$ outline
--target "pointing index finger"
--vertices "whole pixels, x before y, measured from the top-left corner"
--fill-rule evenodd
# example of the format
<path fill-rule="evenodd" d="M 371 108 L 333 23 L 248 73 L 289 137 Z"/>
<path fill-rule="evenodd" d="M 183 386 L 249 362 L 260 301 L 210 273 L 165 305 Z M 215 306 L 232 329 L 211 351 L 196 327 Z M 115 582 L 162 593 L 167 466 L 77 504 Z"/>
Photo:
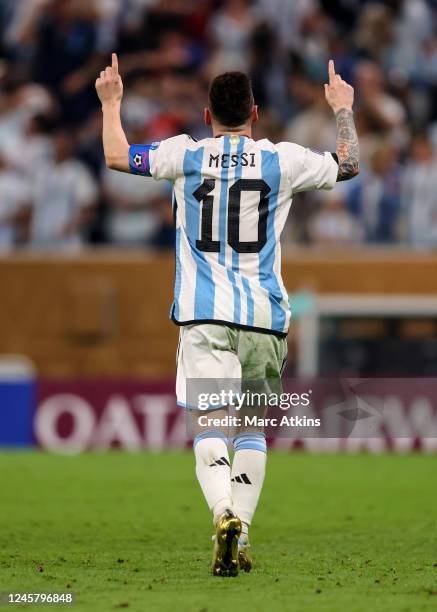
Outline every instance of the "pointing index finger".
<path fill-rule="evenodd" d="M 114 72 L 118 74 L 118 58 L 116 53 L 112 53 L 112 68 L 114 71 Z"/>
<path fill-rule="evenodd" d="M 332 83 L 336 75 L 335 71 L 334 62 L 331 58 L 328 65 L 329 79 L 330 83 Z"/>

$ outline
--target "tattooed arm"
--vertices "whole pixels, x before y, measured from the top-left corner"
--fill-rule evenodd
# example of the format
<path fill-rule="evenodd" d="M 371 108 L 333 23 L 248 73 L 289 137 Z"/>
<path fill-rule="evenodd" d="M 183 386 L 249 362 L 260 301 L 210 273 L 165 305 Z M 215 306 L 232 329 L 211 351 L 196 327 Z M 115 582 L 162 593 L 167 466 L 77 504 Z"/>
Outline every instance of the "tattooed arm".
<path fill-rule="evenodd" d="M 359 150 L 358 139 L 353 117 L 352 107 L 354 96 L 354 91 L 352 87 L 341 79 L 340 75 L 335 73 L 334 62 L 330 59 L 329 66 L 329 84 L 325 84 L 325 96 L 328 103 L 335 113 L 337 125 L 337 136 L 336 155 L 339 166 L 337 181 L 347 180 L 355 176 L 359 173 Z"/>
<path fill-rule="evenodd" d="M 337 138 L 336 153 L 338 160 L 339 167 L 337 181 L 347 180 L 355 176 L 359 173 L 359 150 L 358 139 L 352 111 L 344 108 L 339 110 L 336 114 L 337 128 Z"/>

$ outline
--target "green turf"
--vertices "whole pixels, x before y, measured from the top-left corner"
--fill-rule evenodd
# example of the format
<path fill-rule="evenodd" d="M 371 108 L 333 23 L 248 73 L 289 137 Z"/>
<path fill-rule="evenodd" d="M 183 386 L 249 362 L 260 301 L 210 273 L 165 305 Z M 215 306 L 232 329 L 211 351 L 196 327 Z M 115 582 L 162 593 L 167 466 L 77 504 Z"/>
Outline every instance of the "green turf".
<path fill-rule="evenodd" d="M 402 456 L 270 454 L 265 488 L 252 531 L 255 565 L 253 572 L 233 578 L 219 578 L 210 576 L 211 532 L 210 517 L 195 480 L 192 454 L 93 454 L 71 457 L 34 453 L 4 453 L 0 457 L 0 591 L 74 591 L 76 596 L 75 610 L 110 610 L 120 608 L 151 611 L 289 611 L 416 611 L 437 609 L 437 458 L 433 456 Z M 39 606 L 33 609 L 60 609 Z"/>

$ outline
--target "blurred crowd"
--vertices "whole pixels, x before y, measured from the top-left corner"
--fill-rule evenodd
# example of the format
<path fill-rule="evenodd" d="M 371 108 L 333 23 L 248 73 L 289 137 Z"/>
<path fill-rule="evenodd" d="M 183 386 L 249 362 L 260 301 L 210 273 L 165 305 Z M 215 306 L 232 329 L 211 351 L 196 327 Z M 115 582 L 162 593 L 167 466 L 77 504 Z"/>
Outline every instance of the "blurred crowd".
<path fill-rule="evenodd" d="M 361 146 L 361 174 L 351 182 L 339 184 L 332 192 L 297 195 L 284 235 L 285 243 L 408 245 L 415 248 L 437 248 L 437 2 L 432 0 L 393 0 L 384 2 L 348 0 L 0 0 L 0 251 L 16 248 L 77 249 L 89 244 L 109 244 L 171 250 L 174 238 L 169 184 L 114 172 L 104 167 L 101 140 L 101 111 L 94 89 L 95 76 L 109 63 L 110 51 L 118 51 L 125 88 L 122 119 L 130 142 L 152 142 L 184 131 L 199 139 L 209 134 L 201 119 L 210 78 L 226 70 L 244 70 L 250 74 L 260 114 L 254 137 L 290 141 L 323 150 L 335 150 L 336 124 L 324 98 L 328 59 L 334 57 L 337 71 L 356 88 L 356 120 Z"/>

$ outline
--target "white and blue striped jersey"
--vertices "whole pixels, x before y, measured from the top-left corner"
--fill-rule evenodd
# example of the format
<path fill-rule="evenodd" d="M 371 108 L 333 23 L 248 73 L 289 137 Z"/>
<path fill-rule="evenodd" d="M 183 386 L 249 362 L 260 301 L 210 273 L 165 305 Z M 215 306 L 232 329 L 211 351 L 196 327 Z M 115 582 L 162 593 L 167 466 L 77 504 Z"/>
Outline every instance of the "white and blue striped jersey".
<path fill-rule="evenodd" d="M 267 140 L 255 141 L 245 136 L 228 135 L 196 141 L 187 135 L 182 135 L 148 145 L 132 145 L 128 154 L 131 172 L 158 179 L 168 179 L 174 183 L 174 207 L 176 226 L 176 277 L 171 317 L 179 325 L 201 322 L 219 322 L 284 335 L 288 329 L 290 317 L 288 297 L 281 278 L 281 253 L 280 238 L 290 207 L 293 194 L 307 190 L 332 188 L 337 180 L 338 165 L 330 152 L 321 153 L 290 143 L 273 144 Z"/>

